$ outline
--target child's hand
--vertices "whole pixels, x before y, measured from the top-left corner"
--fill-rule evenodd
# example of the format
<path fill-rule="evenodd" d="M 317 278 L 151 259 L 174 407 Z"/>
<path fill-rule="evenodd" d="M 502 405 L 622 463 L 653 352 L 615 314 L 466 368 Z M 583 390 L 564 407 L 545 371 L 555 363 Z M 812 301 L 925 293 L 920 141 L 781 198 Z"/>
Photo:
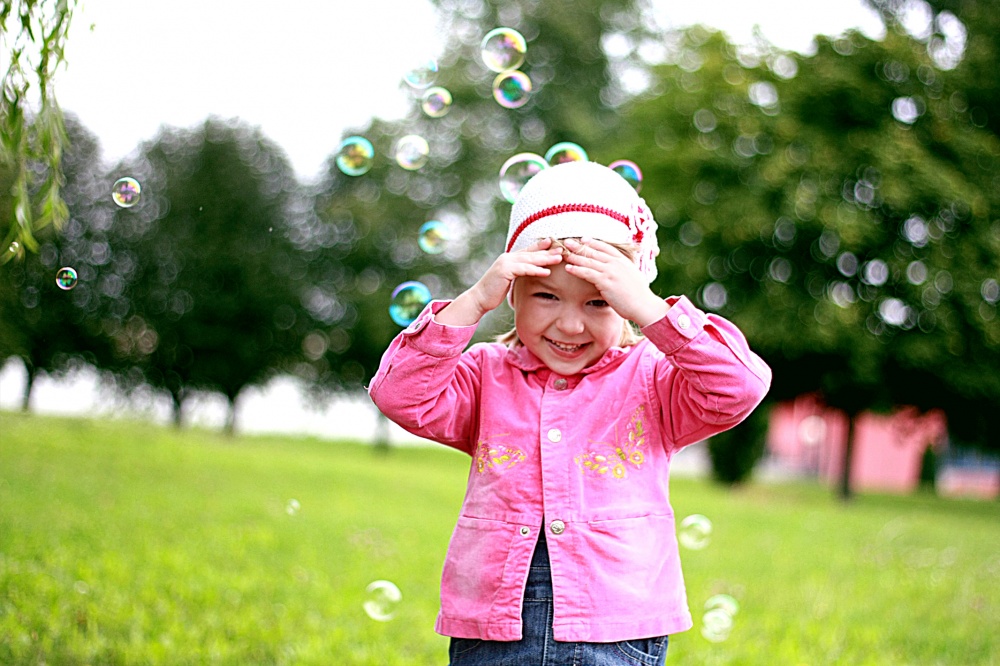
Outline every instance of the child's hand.
<path fill-rule="evenodd" d="M 476 323 L 488 312 L 499 306 L 505 299 L 514 279 L 518 277 L 531 276 L 541 277 L 548 276 L 550 272 L 548 267 L 560 263 L 563 256 L 562 249 L 557 247 L 553 248 L 551 239 L 545 238 L 535 242 L 523 250 L 501 254 L 478 281 L 446 307 L 437 313 L 436 321 L 448 325 L 471 325 Z"/>
<path fill-rule="evenodd" d="M 651 292 L 647 281 L 635 264 L 614 247 L 600 240 L 586 239 L 581 242 L 567 238 L 564 242 L 570 252 L 564 257 L 567 273 L 592 283 L 612 308 L 621 316 L 643 327 L 663 317 L 669 308 L 666 302 Z"/>

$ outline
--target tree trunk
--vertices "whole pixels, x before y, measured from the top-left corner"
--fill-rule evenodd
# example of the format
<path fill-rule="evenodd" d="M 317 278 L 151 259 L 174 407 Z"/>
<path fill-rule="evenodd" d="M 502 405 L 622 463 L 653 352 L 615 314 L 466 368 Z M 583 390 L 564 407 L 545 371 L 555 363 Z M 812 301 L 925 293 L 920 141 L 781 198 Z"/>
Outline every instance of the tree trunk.
<path fill-rule="evenodd" d="M 236 417 L 236 396 L 231 396 L 227 395 L 227 414 L 224 429 L 224 434 L 228 437 L 233 437 L 235 433 Z"/>
<path fill-rule="evenodd" d="M 182 412 L 183 398 L 180 392 L 171 391 L 173 422 L 174 427 L 178 429 L 182 428 Z"/>
<path fill-rule="evenodd" d="M 29 362 L 25 362 L 26 378 L 22 396 L 22 403 L 21 408 L 23 412 L 27 413 L 30 409 L 30 402 L 31 394 L 35 379 L 36 373 L 33 365 Z"/>
<path fill-rule="evenodd" d="M 853 495 L 853 491 L 851 485 L 851 472 L 853 464 L 855 425 L 856 415 L 852 414 L 848 414 L 848 424 L 846 440 L 843 455 L 841 475 L 838 490 L 838 495 L 839 499 L 845 502 L 850 501 Z"/>

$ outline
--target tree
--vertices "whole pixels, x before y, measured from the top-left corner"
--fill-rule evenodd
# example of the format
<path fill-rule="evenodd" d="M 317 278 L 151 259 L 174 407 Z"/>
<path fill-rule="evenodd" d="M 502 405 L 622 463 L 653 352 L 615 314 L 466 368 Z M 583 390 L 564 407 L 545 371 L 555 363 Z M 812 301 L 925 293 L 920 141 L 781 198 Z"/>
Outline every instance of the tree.
<path fill-rule="evenodd" d="M 952 105 L 958 91 L 949 75 L 930 60 L 923 45 L 894 29 L 879 43 L 853 33 L 837 41 L 819 37 L 816 55 L 801 59 L 761 43 L 754 49 L 736 49 L 715 33 L 695 28 L 677 37 L 667 63 L 656 68 L 650 93 L 625 106 L 624 132 L 608 139 L 627 147 L 652 183 L 670 184 L 670 189 L 643 190 L 661 225 L 660 283 L 695 294 L 702 306 L 734 318 L 775 371 L 771 401 L 819 390 L 828 403 L 850 414 L 900 404 L 947 407 L 956 415 L 963 399 L 975 397 L 978 406 L 1000 405 L 994 378 L 1000 373 L 995 302 L 986 297 L 990 276 L 997 275 L 997 238 L 992 218 L 996 194 L 986 173 L 996 173 L 997 143 Z M 980 433 L 995 444 L 996 434 Z M 842 493 L 851 492 L 845 475 Z"/>
<path fill-rule="evenodd" d="M 229 402 L 228 432 L 234 430 L 235 402 L 243 387 L 260 384 L 301 357 L 302 331 L 307 328 L 306 295 L 301 282 L 307 268 L 292 243 L 291 207 L 297 185 L 284 155 L 256 130 L 241 124 L 211 119 L 193 130 L 163 129 L 153 141 L 140 146 L 138 161 L 117 166 L 112 176 L 130 175 L 142 184 L 140 200 L 136 207 L 116 209 L 113 233 L 115 259 L 112 269 L 125 287 L 104 309 L 105 327 L 115 342 L 119 357 L 112 369 L 122 387 L 143 383 L 168 391 L 173 401 L 175 423 L 180 423 L 184 400 L 195 390 L 220 391 Z"/>
<path fill-rule="evenodd" d="M 53 84 L 54 74 L 64 59 L 64 48 L 76 0 L 14 0 L 0 4 L 0 49 L 7 62 L 0 94 L 0 166 L 10 175 L 14 214 L 0 219 L 0 231 L 3 235 L 2 247 L 7 248 L 16 242 L 21 249 L 38 251 L 35 232 L 50 225 L 59 228 L 68 218 L 68 209 L 62 197 L 62 157 L 67 141 L 63 115 L 56 101 Z M 14 253 L 2 253 L 0 263 L 8 261 Z M 35 95 L 30 94 L 33 82 L 36 88 Z M 38 163 L 46 167 L 41 170 L 34 168 Z"/>
<path fill-rule="evenodd" d="M 326 320 L 314 333 L 315 351 L 308 373 L 329 390 L 359 389 L 374 373 L 383 352 L 400 329 L 387 314 L 392 290 L 407 279 L 424 281 L 435 298 L 450 298 L 475 281 L 502 250 L 510 204 L 502 197 L 498 184 L 501 165 L 514 154 L 529 151 L 542 155 L 559 140 L 589 145 L 619 120 L 607 100 L 621 97 L 601 41 L 611 30 L 605 23 L 642 30 L 641 3 L 628 0 L 596 1 L 511 2 L 442 0 L 438 3 L 443 33 L 450 36 L 434 83 L 449 90 L 454 103 L 444 117 L 429 117 L 421 111 L 421 90 L 414 90 L 412 112 L 402 121 L 376 120 L 349 133 L 367 137 L 376 153 L 370 171 L 354 177 L 340 171 L 332 155 L 324 175 L 314 188 L 314 206 L 307 225 L 311 273 L 320 301 L 330 303 Z M 526 60 L 521 68 L 534 82 L 527 104 L 517 109 L 502 108 L 495 100 L 490 86 L 497 75 L 484 66 L 479 49 L 484 36 L 499 25 L 517 28 L 527 40 Z M 395 144 L 405 135 L 419 135 L 429 142 L 428 162 L 414 171 L 403 168 L 392 159 Z M 417 244 L 419 228 L 429 220 L 445 221 L 454 234 L 444 254 L 423 254 Z M 498 312 L 479 327 L 478 339 L 488 338 L 510 324 L 504 312 Z"/>
<path fill-rule="evenodd" d="M 99 215 L 99 198 L 108 197 L 110 186 L 104 187 L 97 141 L 73 116 L 66 117 L 68 133 L 67 149 L 62 159 L 65 183 L 62 190 L 69 212 L 69 222 L 59 234 L 52 225 L 39 230 L 35 236 L 39 244 L 37 253 L 25 253 L 22 247 L 6 251 L 11 260 L 0 267 L 0 359 L 18 356 L 25 366 L 28 375 L 21 405 L 28 410 L 34 380 L 39 373 L 60 375 L 82 364 L 98 365 L 110 358 L 110 345 L 101 328 L 97 310 L 102 290 L 114 289 L 112 285 L 100 279 L 100 272 L 111 256 L 107 235 L 109 217 Z M 0 172 L 0 215 L 9 215 L 18 204 L 8 185 L 18 177 L 7 169 Z M 66 266 L 76 272 L 77 280 L 57 287 L 57 272 Z"/>

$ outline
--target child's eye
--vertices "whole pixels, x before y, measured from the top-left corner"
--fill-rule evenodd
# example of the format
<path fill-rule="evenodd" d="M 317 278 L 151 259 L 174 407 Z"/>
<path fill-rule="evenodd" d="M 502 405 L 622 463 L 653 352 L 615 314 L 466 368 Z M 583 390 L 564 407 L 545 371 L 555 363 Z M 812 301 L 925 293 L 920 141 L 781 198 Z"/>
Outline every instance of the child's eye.
<path fill-rule="evenodd" d="M 548 300 L 555 300 L 556 296 L 550 293 L 544 292 L 537 292 L 533 294 L 534 297 L 543 299 Z"/>
<path fill-rule="evenodd" d="M 608 307 L 610 305 L 604 300 L 600 299 L 596 299 L 588 302 L 589 305 L 600 308 Z"/>

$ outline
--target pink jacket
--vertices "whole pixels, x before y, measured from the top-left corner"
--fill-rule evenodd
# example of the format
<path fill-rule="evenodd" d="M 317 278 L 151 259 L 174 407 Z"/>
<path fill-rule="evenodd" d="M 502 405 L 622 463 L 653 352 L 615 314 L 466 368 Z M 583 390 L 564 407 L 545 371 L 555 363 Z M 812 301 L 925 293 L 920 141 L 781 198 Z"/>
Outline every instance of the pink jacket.
<path fill-rule="evenodd" d="M 476 328 L 439 325 L 432 316 L 448 303 L 436 300 L 390 344 L 368 389 L 381 412 L 409 431 L 472 455 L 467 490 L 444 564 L 437 631 L 446 636 L 504 641 L 521 639 L 521 605 L 530 562 L 540 529 L 546 530 L 554 595 L 554 638 L 561 641 L 609 642 L 670 634 L 691 628 L 668 488 L 670 459 L 677 450 L 735 425 L 759 404 L 769 387 L 771 372 L 730 321 L 696 309 L 686 297 L 667 299 L 672 306 L 664 318 L 642 329 L 646 339 L 631 348 L 611 348 L 600 361 L 576 376 L 557 376 L 522 346 L 512 349 L 496 343 L 476 344 L 464 351 Z"/>

